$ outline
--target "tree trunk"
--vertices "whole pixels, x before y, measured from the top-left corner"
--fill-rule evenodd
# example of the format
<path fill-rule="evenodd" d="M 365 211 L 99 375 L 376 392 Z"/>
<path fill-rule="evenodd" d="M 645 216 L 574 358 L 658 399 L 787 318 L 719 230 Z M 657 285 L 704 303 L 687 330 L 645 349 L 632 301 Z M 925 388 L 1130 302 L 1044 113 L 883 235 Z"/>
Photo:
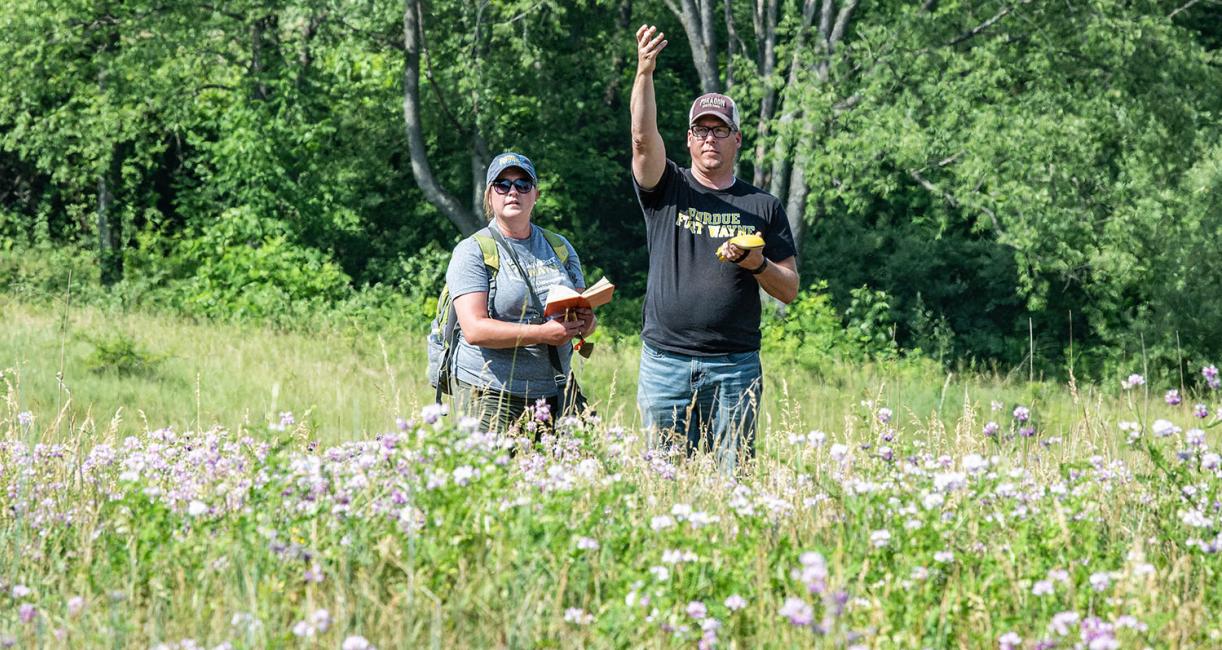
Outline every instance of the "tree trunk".
<path fill-rule="evenodd" d="M 809 151 L 814 142 L 813 133 L 804 133 L 799 140 L 791 170 L 788 186 L 789 191 L 785 209 L 796 247 L 800 247 L 805 223 L 804 216 L 805 207 L 808 191 L 805 160 L 801 152 Z"/>
<path fill-rule="evenodd" d="M 680 4 L 676 5 L 674 0 L 665 0 L 669 9 L 678 17 L 688 39 L 692 54 L 693 62 L 699 76 L 703 93 L 715 92 L 719 90 L 719 78 L 716 61 L 716 46 L 713 19 L 713 0 L 677 0 Z"/>
<path fill-rule="evenodd" d="M 758 66 L 760 76 L 764 84 L 764 91 L 761 101 L 753 163 L 753 186 L 762 187 L 769 183 L 766 164 L 767 143 L 771 121 L 775 107 L 777 90 L 772 80 L 775 71 L 776 55 L 777 0 L 757 0 L 754 25 L 760 51 Z"/>
<path fill-rule="evenodd" d="M 122 261 L 116 243 L 115 233 L 111 223 L 114 200 L 110 177 L 110 164 L 105 171 L 99 174 L 97 182 L 97 200 L 96 225 L 98 240 L 98 255 L 100 271 L 100 279 L 104 285 L 110 286 L 122 278 Z"/>
<path fill-rule="evenodd" d="M 112 185 L 119 169 L 119 147 L 112 142 L 105 164 L 100 166 L 97 181 L 96 227 L 98 240 L 98 258 L 101 282 L 108 287 L 122 278 L 122 256 L 118 249 L 118 239 L 113 221 L 113 211 L 115 199 Z M 102 61 L 97 77 L 99 94 L 105 97 L 107 90 L 108 63 L 106 53 L 119 45 L 118 32 L 111 26 L 107 31 L 100 53 Z"/>
<path fill-rule="evenodd" d="M 252 100 L 265 101 L 270 98 L 271 93 L 265 79 L 265 73 L 269 63 L 269 58 L 278 55 L 279 46 L 276 31 L 278 27 L 278 17 L 274 14 L 269 14 L 254 21 L 251 25 L 251 72 L 254 82 L 252 90 Z"/>
<path fill-rule="evenodd" d="M 818 127 L 814 121 L 820 118 L 798 108 L 792 114 L 794 120 L 800 119 L 804 122 L 799 129 L 801 134 L 796 147 L 789 153 L 793 160 L 788 166 L 788 190 L 785 202 L 787 214 L 795 237 L 795 243 L 800 245 L 802 232 L 805 221 L 804 214 L 809 189 L 806 177 L 806 158 L 814 145 L 814 135 Z M 831 82 L 830 74 L 833 55 L 847 28 L 857 5 L 857 0 L 847 0 L 836 12 L 834 0 L 823 0 L 818 30 L 819 41 L 816 45 L 820 55 L 814 65 L 814 84 L 825 85 Z M 786 179 L 777 177 L 778 172 L 783 172 L 786 168 L 783 152 L 788 152 L 788 148 L 782 149 L 785 144 L 778 140 L 777 148 L 779 169 L 774 167 L 772 182 L 774 186 L 784 183 Z M 790 86 L 796 83 L 795 71 L 798 61 L 795 51 L 794 65 L 790 71 Z M 813 9 L 813 0 L 808 0 L 806 9 Z M 833 116 L 822 116 L 829 120 Z M 804 9 L 804 19 L 808 15 Z M 786 122 L 787 115 L 781 119 Z"/>
<path fill-rule="evenodd" d="M 404 15 L 404 39 L 406 63 L 404 73 L 404 119 L 413 176 L 428 201 L 438 209 L 463 235 L 468 235 L 483 227 L 484 221 L 476 213 L 464 208 L 459 200 L 442 188 L 434 176 L 430 166 L 422 132 L 419 98 L 420 34 L 419 30 L 420 10 L 420 0 L 406 0 Z"/>
<path fill-rule="evenodd" d="M 769 176 L 769 192 L 780 199 L 784 204 L 790 173 L 791 144 L 788 139 L 790 130 L 789 126 L 803 114 L 799 96 L 789 96 L 784 99 L 785 110 L 779 121 L 781 127 L 773 146 L 773 167 Z M 806 34 L 813 22 L 816 0 L 804 0 L 801 26 L 794 40 L 793 54 L 787 75 L 786 90 L 796 93 L 801 67 L 801 56 Z"/>
<path fill-rule="evenodd" d="M 611 64 L 611 74 L 603 94 L 603 104 L 609 108 L 616 109 L 620 104 L 620 88 L 628 61 L 622 48 L 613 48 Z M 619 42 L 625 39 L 631 33 L 632 9 L 632 0 L 621 0 L 616 21 L 615 42 Z"/>
<path fill-rule="evenodd" d="M 473 187 L 472 198 L 472 212 L 477 215 L 484 215 L 483 202 L 487 164 L 491 157 L 485 141 L 477 125 L 475 125 L 471 145 L 471 170 Z"/>

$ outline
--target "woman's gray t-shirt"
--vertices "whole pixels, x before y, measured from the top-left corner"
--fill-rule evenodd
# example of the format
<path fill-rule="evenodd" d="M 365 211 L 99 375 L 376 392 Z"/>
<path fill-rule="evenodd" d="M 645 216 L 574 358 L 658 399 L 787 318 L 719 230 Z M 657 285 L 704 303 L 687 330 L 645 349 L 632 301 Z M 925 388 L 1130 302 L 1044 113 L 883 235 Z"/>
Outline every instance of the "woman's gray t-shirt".
<path fill-rule="evenodd" d="M 502 349 L 483 348 L 470 345 L 460 333 L 456 350 L 456 378 L 464 383 L 527 397 L 546 397 L 558 394 L 554 371 L 546 345 L 534 345 Z M 550 288 L 559 284 L 575 289 L 586 285 L 577 251 L 561 236 L 568 251 L 567 262 L 563 265 L 540 228 L 532 225 L 531 235 L 525 239 L 504 238 L 505 242 L 514 249 L 524 270 L 530 277 L 539 300 L 546 303 Z M 490 314 L 499 320 L 509 322 L 534 322 L 538 320 L 522 277 L 510 254 L 503 248 L 498 248 L 499 270 L 496 275 L 496 288 Z M 452 299 L 467 294 L 489 291 L 491 276 L 478 243 L 473 236 L 462 240 L 454 249 L 446 276 Z M 563 370 L 567 376 L 572 349 L 570 344 L 557 347 Z M 477 234 L 490 235 L 486 227 Z"/>

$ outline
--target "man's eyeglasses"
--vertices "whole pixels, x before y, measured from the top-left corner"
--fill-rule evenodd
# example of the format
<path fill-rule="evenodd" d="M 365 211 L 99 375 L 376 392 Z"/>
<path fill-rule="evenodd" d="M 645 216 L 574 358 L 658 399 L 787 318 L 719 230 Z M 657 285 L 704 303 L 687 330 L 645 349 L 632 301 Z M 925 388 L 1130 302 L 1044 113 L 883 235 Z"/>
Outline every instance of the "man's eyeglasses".
<path fill-rule="evenodd" d="M 727 126 L 719 126 L 711 127 L 696 125 L 690 127 L 690 131 L 693 136 L 698 139 L 704 139 L 711 133 L 718 139 L 723 139 L 728 137 L 733 133 L 733 129 Z"/>
<path fill-rule="evenodd" d="M 531 192 L 535 186 L 533 182 L 529 180 L 523 179 L 507 180 L 509 179 L 498 179 L 492 183 L 493 190 L 498 194 L 504 195 L 509 193 L 511 187 L 517 190 L 519 194 L 525 194 Z"/>

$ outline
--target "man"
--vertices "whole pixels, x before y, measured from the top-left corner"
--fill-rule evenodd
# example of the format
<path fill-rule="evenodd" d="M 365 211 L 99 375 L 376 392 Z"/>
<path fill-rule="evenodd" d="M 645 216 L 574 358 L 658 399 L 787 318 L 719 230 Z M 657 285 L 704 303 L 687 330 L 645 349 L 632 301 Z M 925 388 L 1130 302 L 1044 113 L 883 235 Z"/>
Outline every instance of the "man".
<path fill-rule="evenodd" d="M 750 457 L 754 452 L 755 421 L 762 393 L 762 376 L 759 356 L 761 307 L 759 289 L 788 304 L 796 297 L 799 284 L 795 257 L 796 249 L 784 210 L 777 198 L 733 176 L 734 164 L 742 143 L 738 108 L 728 96 L 712 93 L 697 98 L 690 109 L 686 140 L 692 166 L 687 170 L 668 160 L 657 123 L 653 75 L 657 58 L 668 42 L 655 27 L 643 25 L 637 32 L 638 66 L 631 97 L 632 173 L 646 222 L 650 262 L 644 310 L 638 405 L 654 445 L 668 432 L 685 439 L 688 450 L 711 449 L 722 472 L 732 473 L 741 454 Z M 759 234 L 765 247 L 744 250 L 728 241 L 740 234 Z"/>

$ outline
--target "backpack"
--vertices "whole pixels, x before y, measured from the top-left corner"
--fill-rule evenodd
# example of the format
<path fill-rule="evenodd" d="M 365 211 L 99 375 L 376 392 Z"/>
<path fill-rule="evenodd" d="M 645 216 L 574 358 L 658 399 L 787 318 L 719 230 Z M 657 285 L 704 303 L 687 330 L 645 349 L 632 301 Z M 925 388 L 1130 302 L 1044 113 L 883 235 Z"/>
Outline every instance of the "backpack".
<path fill-rule="evenodd" d="M 441 403 L 441 396 L 452 392 L 454 353 L 460 331 L 455 309 L 447 283 L 438 297 L 436 314 L 426 340 L 428 361 L 427 373 L 430 384 L 435 390 L 435 403 Z M 489 287 L 487 301 L 489 314 L 494 317 L 494 302 L 497 276 L 499 269 L 499 249 L 493 238 L 482 230 L 473 235 L 483 257 L 483 261 L 489 272 Z M 540 229 L 567 273 L 568 248 L 560 236 L 545 229 Z"/>

